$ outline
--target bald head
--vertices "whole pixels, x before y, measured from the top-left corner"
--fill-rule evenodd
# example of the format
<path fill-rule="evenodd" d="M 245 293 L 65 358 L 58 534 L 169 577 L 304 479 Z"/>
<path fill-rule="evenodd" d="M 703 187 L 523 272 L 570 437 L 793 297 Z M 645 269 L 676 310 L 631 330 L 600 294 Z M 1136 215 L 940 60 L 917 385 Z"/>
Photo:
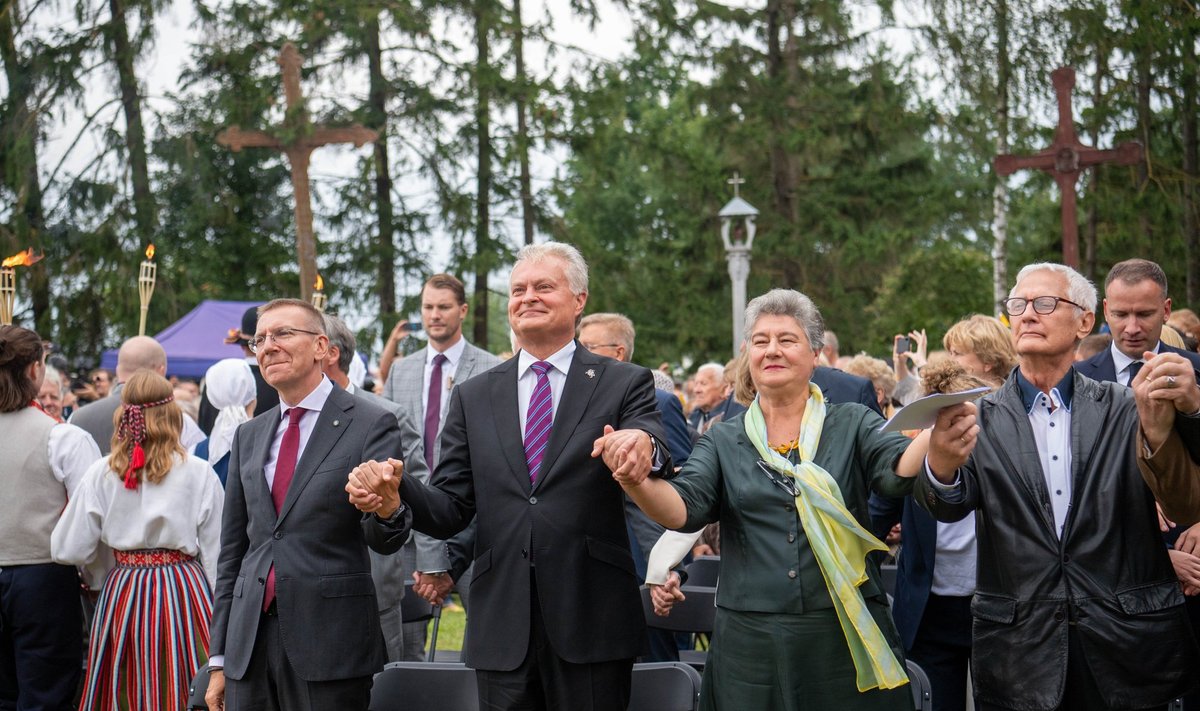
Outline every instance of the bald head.
<path fill-rule="evenodd" d="M 118 382 L 124 383 L 136 372 L 143 369 L 150 370 L 160 375 L 165 375 L 167 360 L 166 353 L 160 344 L 153 338 L 146 336 L 138 336 L 129 339 L 122 344 L 118 352 L 117 373 Z"/>

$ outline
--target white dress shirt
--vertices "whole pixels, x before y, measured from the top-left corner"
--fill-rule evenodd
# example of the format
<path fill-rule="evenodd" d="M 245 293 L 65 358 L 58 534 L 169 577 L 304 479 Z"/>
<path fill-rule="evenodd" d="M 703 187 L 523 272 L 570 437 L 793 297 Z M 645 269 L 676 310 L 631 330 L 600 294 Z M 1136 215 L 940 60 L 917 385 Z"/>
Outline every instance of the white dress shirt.
<path fill-rule="evenodd" d="M 300 441 L 296 460 L 299 462 L 318 420 L 319 415 L 333 389 L 333 383 L 323 374 L 320 384 L 300 402 L 294 405 L 286 403 L 281 393 L 280 398 L 280 420 L 273 438 L 268 459 L 264 468 L 264 474 L 269 488 L 272 487 L 281 444 L 288 425 L 288 410 L 294 407 L 301 407 L 309 411 L 300 419 Z"/>
<path fill-rule="evenodd" d="M 547 373 L 552 395 L 552 413 L 556 419 L 567 375 L 571 365 L 577 342 L 571 340 L 561 349 L 544 360 L 552 366 Z M 525 434 L 528 410 L 538 377 L 530 366 L 539 360 L 523 350 L 519 353 L 517 377 L 518 412 L 522 438 Z"/>
<path fill-rule="evenodd" d="M 1128 356 L 1119 350 L 1114 343 L 1110 346 L 1110 350 L 1113 361 L 1117 382 L 1128 387 L 1131 381 L 1129 368 L 1134 363 L 1143 363 L 1144 361 L 1140 359 L 1133 359 Z M 1151 349 L 1155 354 L 1159 353 L 1161 342 L 1159 342 Z"/>
<path fill-rule="evenodd" d="M 1065 405 L 1056 387 L 1049 394 L 1039 393 L 1029 411 L 1030 424 L 1033 430 L 1054 516 L 1056 533 L 1060 537 L 1069 512 L 1072 491 L 1070 434 L 1071 426 L 1071 412 Z"/>
<path fill-rule="evenodd" d="M 440 402 L 439 422 L 443 422 L 449 406 L 449 392 L 452 388 L 454 383 L 454 377 L 466 346 L 466 339 L 460 337 L 456 343 L 440 354 L 446 356 L 446 362 L 442 363 L 441 376 L 445 385 Z M 426 349 L 426 355 L 421 392 L 422 414 L 422 422 L 428 407 L 429 388 L 433 369 L 433 360 L 440 353 L 430 344 Z"/>

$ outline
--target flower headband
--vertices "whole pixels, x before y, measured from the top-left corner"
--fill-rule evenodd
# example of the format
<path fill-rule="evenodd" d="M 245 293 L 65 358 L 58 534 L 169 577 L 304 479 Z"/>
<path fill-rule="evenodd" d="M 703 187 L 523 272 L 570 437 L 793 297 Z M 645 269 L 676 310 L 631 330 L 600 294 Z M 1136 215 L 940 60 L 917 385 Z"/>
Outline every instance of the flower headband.
<path fill-rule="evenodd" d="M 140 404 L 125 404 L 120 420 L 117 433 L 118 439 L 123 441 L 130 440 L 134 441 L 134 447 L 131 453 L 128 467 L 124 477 L 124 488 L 131 490 L 136 489 L 139 481 L 137 473 L 145 464 L 145 454 L 142 444 L 146 435 L 146 426 L 144 409 L 159 406 L 172 402 L 174 398 L 173 394 L 161 400 L 155 402 Z"/>

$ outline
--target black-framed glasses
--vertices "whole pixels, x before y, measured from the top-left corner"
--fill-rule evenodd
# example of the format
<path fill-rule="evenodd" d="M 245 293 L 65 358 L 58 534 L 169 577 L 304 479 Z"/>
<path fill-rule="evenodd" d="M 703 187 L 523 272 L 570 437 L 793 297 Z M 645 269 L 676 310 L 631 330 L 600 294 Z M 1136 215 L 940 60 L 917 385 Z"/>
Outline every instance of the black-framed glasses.
<path fill-rule="evenodd" d="M 267 333 L 255 336 L 248 341 L 248 348 L 256 354 L 260 348 L 262 348 L 269 339 L 277 344 L 282 344 L 299 334 L 303 334 L 317 336 L 324 335 L 317 332 L 306 330 L 291 328 L 282 328 L 272 333 Z"/>
<path fill-rule="evenodd" d="M 765 461 L 761 459 L 757 461 L 758 467 L 763 471 L 771 482 L 785 491 L 793 499 L 799 496 L 799 492 L 792 477 L 785 476 L 778 472 Z"/>
<path fill-rule="evenodd" d="M 1054 312 L 1060 302 L 1064 302 L 1082 310 L 1086 310 L 1083 306 L 1067 299 L 1054 296 L 1041 296 L 1030 299 L 1015 297 L 1007 299 L 1003 302 L 1006 313 L 1011 316 L 1020 316 L 1025 312 L 1028 305 L 1032 303 L 1035 312 L 1042 315 L 1048 315 Z"/>

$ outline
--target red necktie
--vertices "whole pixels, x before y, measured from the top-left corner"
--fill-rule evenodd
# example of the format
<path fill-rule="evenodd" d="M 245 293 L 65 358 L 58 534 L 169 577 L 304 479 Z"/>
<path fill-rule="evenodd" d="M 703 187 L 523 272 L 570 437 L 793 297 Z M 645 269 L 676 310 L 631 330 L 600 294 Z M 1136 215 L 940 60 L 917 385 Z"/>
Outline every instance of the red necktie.
<path fill-rule="evenodd" d="M 280 513 L 297 464 L 300 441 L 300 421 L 307 410 L 297 407 L 288 410 L 288 425 L 281 442 L 271 490 L 272 498 L 277 515 Z M 268 609 L 275 598 L 275 573 L 273 563 L 267 578 L 263 607 L 264 612 Z"/>
<path fill-rule="evenodd" d="M 442 365 L 448 360 L 444 354 L 437 354 L 432 360 L 432 368 L 429 385 L 424 421 L 424 454 L 428 469 L 432 473 L 434 466 L 434 452 L 438 429 L 440 425 L 441 403 L 441 393 L 444 385 L 443 378 Z"/>

